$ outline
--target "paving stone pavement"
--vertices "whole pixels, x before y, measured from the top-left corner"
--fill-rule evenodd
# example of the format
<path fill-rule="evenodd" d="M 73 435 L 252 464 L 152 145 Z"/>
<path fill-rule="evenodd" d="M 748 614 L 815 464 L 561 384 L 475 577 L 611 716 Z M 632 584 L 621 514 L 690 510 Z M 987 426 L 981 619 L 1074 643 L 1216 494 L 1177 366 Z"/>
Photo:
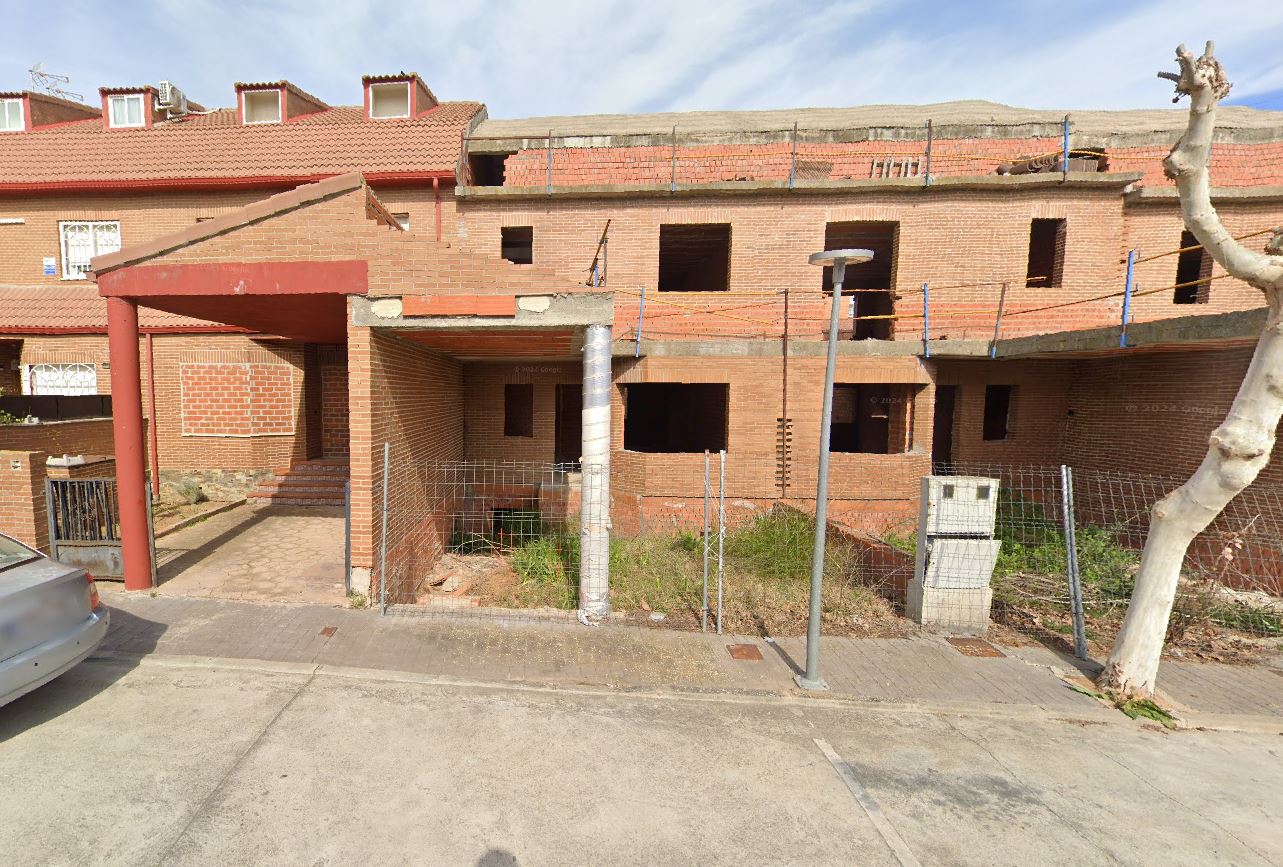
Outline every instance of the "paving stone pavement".
<path fill-rule="evenodd" d="M 324 507 L 254 506 L 246 504 L 215 515 L 157 540 L 158 592 L 164 595 L 213 597 L 261 602 L 304 602 L 341 604 L 345 597 L 343 584 L 345 519 L 343 509 Z"/>
<path fill-rule="evenodd" d="M 615 688 L 798 693 L 792 679 L 805 659 L 805 638 L 766 639 L 628 626 L 584 627 L 567 620 L 402 615 L 381 617 L 374 611 L 324 605 L 253 603 L 232 600 L 141 594 L 105 589 L 102 596 L 113 611 L 112 629 L 99 652 L 239 658 L 399 671 L 470 681 Z M 1037 707 L 1049 713 L 1090 714 L 1101 706 L 1070 688 L 1057 675 L 1074 670 L 1075 661 L 1040 647 L 1004 648 L 1004 658 L 966 657 L 937 636 L 903 639 L 822 639 L 822 668 L 832 696 L 865 701 L 964 708 Z M 1276 667 L 1170 663 L 1164 665 L 1161 686 L 1180 710 L 1215 715 L 1234 714 L 1283 719 L 1283 680 Z M 762 660 L 733 659 L 727 645 L 744 643 L 758 647 Z"/>

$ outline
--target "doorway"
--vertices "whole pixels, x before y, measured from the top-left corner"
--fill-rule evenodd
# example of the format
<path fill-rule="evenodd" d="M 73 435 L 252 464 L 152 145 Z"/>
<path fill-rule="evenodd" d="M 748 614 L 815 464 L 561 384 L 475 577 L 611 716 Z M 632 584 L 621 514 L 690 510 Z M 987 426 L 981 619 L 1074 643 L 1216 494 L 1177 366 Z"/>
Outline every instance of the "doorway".
<path fill-rule="evenodd" d="M 579 464 L 582 452 L 582 413 L 583 395 L 582 384 L 556 384 L 555 389 L 555 429 L 554 462 L 558 464 Z"/>
<path fill-rule="evenodd" d="M 953 433 L 957 386 L 953 385 L 937 385 L 935 402 L 932 447 L 932 456 L 933 472 L 939 473 L 953 462 Z"/>

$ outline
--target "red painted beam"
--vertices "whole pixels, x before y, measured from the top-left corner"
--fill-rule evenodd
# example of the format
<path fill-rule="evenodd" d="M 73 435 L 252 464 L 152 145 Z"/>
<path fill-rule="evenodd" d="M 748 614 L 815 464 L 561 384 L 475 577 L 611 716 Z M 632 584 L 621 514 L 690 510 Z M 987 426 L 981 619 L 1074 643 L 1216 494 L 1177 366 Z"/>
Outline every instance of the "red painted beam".
<path fill-rule="evenodd" d="M 142 397 L 137 304 L 130 299 L 109 298 L 107 302 L 109 351 L 111 364 L 112 414 L 123 562 L 126 590 L 143 590 L 152 588 L 153 567 L 148 526 L 142 410 Z"/>
<path fill-rule="evenodd" d="M 218 189 L 227 190 L 286 189 L 335 177 L 347 172 L 330 172 L 301 175 L 151 178 L 119 179 L 96 179 L 18 182 L 0 183 L 0 193 L 65 192 L 89 192 L 123 190 L 177 189 L 188 190 Z M 454 183 L 454 171 L 376 171 L 362 173 L 367 182 L 374 186 L 428 184 L 434 182 Z"/>
<path fill-rule="evenodd" d="M 368 264 L 364 259 L 308 262 L 201 263 L 125 266 L 96 276 L 100 296 L 109 297 L 145 298 L 163 296 L 260 296 L 314 294 L 365 295 L 368 290 Z"/>

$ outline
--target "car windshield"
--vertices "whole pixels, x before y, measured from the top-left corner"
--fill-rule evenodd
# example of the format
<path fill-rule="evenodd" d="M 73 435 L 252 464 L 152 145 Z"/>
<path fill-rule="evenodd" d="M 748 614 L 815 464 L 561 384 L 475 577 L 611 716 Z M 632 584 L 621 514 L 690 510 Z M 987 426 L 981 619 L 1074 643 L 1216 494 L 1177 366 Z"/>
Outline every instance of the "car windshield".
<path fill-rule="evenodd" d="M 37 558 L 39 556 L 37 552 L 14 540 L 4 536 L 0 536 L 0 570 Z"/>

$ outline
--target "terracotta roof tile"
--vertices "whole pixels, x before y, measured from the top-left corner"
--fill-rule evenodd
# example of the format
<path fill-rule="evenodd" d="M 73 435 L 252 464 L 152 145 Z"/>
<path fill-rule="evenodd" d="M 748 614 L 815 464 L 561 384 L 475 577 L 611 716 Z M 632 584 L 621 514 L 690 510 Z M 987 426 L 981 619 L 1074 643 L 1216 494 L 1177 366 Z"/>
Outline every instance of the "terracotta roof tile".
<path fill-rule="evenodd" d="M 107 332 L 106 299 L 100 296 L 96 284 L 88 283 L 62 286 L 24 286 L 0 285 L 0 335 L 36 332 Z M 139 306 L 139 326 L 145 329 L 182 329 L 205 330 L 213 328 L 225 330 L 227 326 Z"/>
<path fill-rule="evenodd" d="M 334 107 L 281 124 L 239 125 L 235 109 L 218 109 L 208 114 L 157 123 L 150 129 L 108 129 L 96 118 L 6 136 L 0 154 L 0 185 L 99 184 L 253 178 L 311 178 L 360 170 L 366 174 L 453 171 L 460 153 L 462 131 L 483 106 L 474 102 L 445 103 L 413 119 L 365 120 L 362 107 Z"/>

